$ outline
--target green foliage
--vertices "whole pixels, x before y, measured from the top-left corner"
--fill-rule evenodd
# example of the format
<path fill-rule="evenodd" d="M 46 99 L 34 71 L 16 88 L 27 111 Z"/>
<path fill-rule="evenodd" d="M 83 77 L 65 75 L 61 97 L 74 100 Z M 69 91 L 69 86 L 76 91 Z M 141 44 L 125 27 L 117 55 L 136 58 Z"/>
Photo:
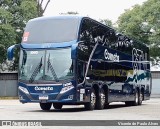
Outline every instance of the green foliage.
<path fill-rule="evenodd" d="M 99 21 L 103 24 L 109 27 L 112 27 L 113 29 L 113 24 L 111 20 L 107 19 L 100 19 Z"/>
<path fill-rule="evenodd" d="M 11 45 L 16 43 L 20 43 L 23 31 L 24 28 L 29 19 L 30 19 L 34 18 L 38 16 L 37 4 L 37 0 L 1 0 L 0 3 L 0 65 L 0 70 L 4 70 L 3 67 L 4 63 L 7 64 L 5 61 L 6 61 L 6 55 L 7 48 Z M 16 54 L 15 62 L 13 64 L 13 69 L 16 69 L 18 62 L 18 54 Z"/>
<path fill-rule="evenodd" d="M 159 47 L 160 49 L 160 0 L 149 0 L 140 5 L 136 5 L 131 9 L 125 11 L 119 18 L 117 24 L 118 22 L 118 28 L 120 32 L 130 37 L 145 43 L 150 47 L 150 52 L 152 57 L 158 61 L 160 54 Z"/>

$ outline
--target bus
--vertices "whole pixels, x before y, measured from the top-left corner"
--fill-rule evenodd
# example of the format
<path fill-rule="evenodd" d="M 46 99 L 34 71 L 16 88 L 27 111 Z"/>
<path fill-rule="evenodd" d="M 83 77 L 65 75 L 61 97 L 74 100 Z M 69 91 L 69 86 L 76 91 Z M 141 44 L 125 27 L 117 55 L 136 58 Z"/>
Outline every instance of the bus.
<path fill-rule="evenodd" d="M 52 106 L 56 109 L 62 109 L 62 105 L 84 105 L 86 110 L 103 109 L 108 108 L 108 105 L 112 102 L 125 102 L 126 105 L 131 106 L 141 105 L 143 100 L 150 100 L 151 90 L 151 76 L 149 58 L 149 48 L 144 44 L 131 39 L 124 35 L 118 33 L 113 29 L 95 20 L 88 17 L 76 16 L 54 16 L 52 17 L 41 17 L 29 20 L 25 28 L 21 43 L 10 46 L 7 51 L 8 55 L 8 60 L 13 60 L 14 54 L 14 49 L 19 46 L 20 50 L 19 54 L 18 85 L 18 95 L 21 103 L 39 103 L 42 110 L 50 110 Z"/>

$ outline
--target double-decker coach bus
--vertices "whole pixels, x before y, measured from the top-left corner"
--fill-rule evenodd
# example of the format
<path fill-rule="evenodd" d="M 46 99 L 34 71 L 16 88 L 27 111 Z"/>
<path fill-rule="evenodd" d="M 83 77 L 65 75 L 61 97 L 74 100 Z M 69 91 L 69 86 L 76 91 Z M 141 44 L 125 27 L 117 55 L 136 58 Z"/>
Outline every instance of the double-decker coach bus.
<path fill-rule="evenodd" d="M 124 102 L 128 105 L 141 105 L 143 100 L 147 100 L 150 98 L 151 90 L 151 78 L 149 58 L 149 48 L 145 45 L 132 40 L 129 38 L 121 34 L 117 34 L 113 29 L 87 17 L 73 16 L 58 16 L 54 17 L 42 17 L 33 19 L 28 22 L 25 29 L 21 43 L 12 46 L 8 48 L 8 59 L 12 60 L 14 55 L 13 54 L 15 46 L 20 48 L 18 89 L 20 102 L 25 103 L 33 102 L 34 103 L 39 103 L 42 110 L 50 110 L 52 105 L 56 109 L 61 109 L 63 105 L 72 105 L 76 104 L 78 105 L 83 104 L 87 110 L 100 109 L 107 108 L 110 102 Z"/>

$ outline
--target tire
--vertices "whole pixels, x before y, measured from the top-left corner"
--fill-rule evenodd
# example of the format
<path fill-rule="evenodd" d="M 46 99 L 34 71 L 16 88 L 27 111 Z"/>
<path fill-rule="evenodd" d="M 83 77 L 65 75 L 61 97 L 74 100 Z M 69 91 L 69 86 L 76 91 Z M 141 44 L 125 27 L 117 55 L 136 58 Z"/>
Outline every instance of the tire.
<path fill-rule="evenodd" d="M 96 109 L 100 110 L 104 109 L 105 104 L 106 100 L 106 97 L 104 89 L 103 88 L 99 90 L 101 91 L 97 94 L 96 99 Z"/>
<path fill-rule="evenodd" d="M 142 105 L 143 98 L 143 94 L 140 90 L 139 92 L 138 101 L 138 105 Z"/>
<path fill-rule="evenodd" d="M 62 107 L 63 105 L 59 103 L 53 103 L 53 107 L 56 109 L 62 109 Z"/>
<path fill-rule="evenodd" d="M 133 102 L 132 103 L 133 106 L 137 106 L 139 101 L 139 94 L 137 90 L 136 90 L 135 94 L 135 98 Z"/>
<path fill-rule="evenodd" d="M 124 103 L 128 106 L 137 106 L 139 101 L 139 94 L 137 90 L 136 89 L 135 94 L 134 101 L 127 101 Z"/>
<path fill-rule="evenodd" d="M 50 109 L 52 105 L 52 103 L 40 103 L 40 106 L 42 110 L 50 110 Z"/>
<path fill-rule="evenodd" d="M 85 103 L 85 105 L 84 105 L 86 110 L 94 110 L 96 105 L 96 97 L 95 90 L 93 88 L 91 91 L 90 98 L 90 102 Z"/>

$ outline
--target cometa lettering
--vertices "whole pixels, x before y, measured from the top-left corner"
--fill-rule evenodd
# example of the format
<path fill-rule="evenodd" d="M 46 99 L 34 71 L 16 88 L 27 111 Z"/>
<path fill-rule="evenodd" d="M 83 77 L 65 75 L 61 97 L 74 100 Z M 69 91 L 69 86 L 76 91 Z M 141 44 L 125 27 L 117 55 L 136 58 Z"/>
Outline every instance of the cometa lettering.
<path fill-rule="evenodd" d="M 117 53 L 113 54 L 108 52 L 107 48 L 106 50 L 105 48 L 104 55 L 105 59 L 108 60 L 115 61 L 119 61 L 119 55 L 118 57 Z"/>
<path fill-rule="evenodd" d="M 35 89 L 36 91 L 41 90 L 53 90 L 53 87 L 40 87 L 36 86 Z"/>

